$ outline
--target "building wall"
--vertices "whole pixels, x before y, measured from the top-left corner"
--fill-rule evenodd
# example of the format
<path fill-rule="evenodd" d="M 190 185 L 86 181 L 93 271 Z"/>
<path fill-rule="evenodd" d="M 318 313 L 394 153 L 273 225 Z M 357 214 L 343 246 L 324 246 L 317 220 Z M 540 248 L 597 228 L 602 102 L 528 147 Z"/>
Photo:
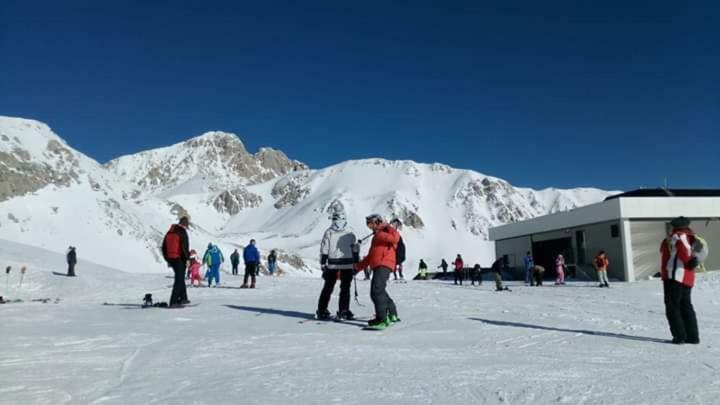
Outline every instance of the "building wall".
<path fill-rule="evenodd" d="M 605 250 L 610 258 L 611 264 L 608 275 L 612 279 L 626 281 L 622 239 L 620 233 L 614 239 L 611 234 L 611 225 L 621 226 L 622 221 L 618 220 L 581 226 L 560 230 L 496 241 L 496 258 L 507 254 L 510 258 L 510 265 L 514 277 L 519 279 L 524 278 L 523 258 L 527 251 L 531 250 L 532 242 L 537 242 L 572 237 L 574 263 L 567 263 L 577 265 L 578 277 L 596 280 L 597 276 L 591 261 L 600 250 Z M 583 263 L 578 263 L 578 250 L 577 231 L 585 231 L 585 242 L 586 258 Z"/>
<path fill-rule="evenodd" d="M 660 271 L 660 260 L 659 251 L 660 243 L 666 235 L 670 219 L 663 220 L 631 220 L 631 231 L 636 279 L 640 280 L 651 277 Z M 709 270 L 720 270 L 720 220 L 693 219 L 691 227 L 695 232 L 706 240 L 710 248 L 710 253 L 705 263 L 705 267 Z"/>

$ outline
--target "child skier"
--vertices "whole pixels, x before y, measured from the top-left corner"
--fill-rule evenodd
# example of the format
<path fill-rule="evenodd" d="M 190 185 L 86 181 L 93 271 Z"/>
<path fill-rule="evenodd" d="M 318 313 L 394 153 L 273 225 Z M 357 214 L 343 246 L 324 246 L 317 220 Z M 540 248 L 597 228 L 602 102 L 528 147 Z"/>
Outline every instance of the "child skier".
<path fill-rule="evenodd" d="M 195 287 L 199 287 L 201 280 L 201 269 L 202 265 L 198 259 L 197 254 L 195 250 L 190 250 L 190 262 L 189 269 L 190 275 L 191 285 Z"/>

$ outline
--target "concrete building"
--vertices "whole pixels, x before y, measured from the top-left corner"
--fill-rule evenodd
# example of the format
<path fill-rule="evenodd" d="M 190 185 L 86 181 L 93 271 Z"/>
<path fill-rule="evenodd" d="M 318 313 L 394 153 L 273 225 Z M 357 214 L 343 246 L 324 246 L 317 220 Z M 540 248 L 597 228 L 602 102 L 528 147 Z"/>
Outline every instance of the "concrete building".
<path fill-rule="evenodd" d="M 597 279 L 592 263 L 595 256 L 600 250 L 606 250 L 610 260 L 609 274 L 610 280 L 633 281 L 653 276 L 660 271 L 659 246 L 670 228 L 669 223 L 672 218 L 684 216 L 692 220 L 691 228 L 699 235 L 706 239 L 710 248 L 710 254 L 705 264 L 707 269 L 720 269 L 720 190 L 701 190 L 643 189 L 610 197 L 603 202 L 563 212 L 505 225 L 490 229 L 490 239 L 495 241 L 496 257 L 507 256 L 512 273 L 516 278 L 524 278 L 523 259 L 528 251 L 532 251 L 536 264 L 546 267 L 546 276 L 555 274 L 554 261 L 558 254 L 564 254 L 570 273 L 575 272 L 579 278 Z"/>

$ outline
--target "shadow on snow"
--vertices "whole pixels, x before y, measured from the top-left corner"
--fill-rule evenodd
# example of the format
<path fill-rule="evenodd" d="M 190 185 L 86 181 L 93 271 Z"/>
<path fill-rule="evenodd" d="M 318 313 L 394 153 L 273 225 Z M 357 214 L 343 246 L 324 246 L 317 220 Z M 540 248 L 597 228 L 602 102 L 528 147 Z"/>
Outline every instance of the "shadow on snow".
<path fill-rule="evenodd" d="M 562 332 L 607 337 L 636 341 L 667 344 L 671 341 L 655 338 L 629 335 L 617 333 L 606 332 L 575 329 L 568 329 L 521 323 L 515 322 L 491 320 L 472 317 L 468 319 L 485 323 L 497 326 L 504 326 L 529 329 Z"/>

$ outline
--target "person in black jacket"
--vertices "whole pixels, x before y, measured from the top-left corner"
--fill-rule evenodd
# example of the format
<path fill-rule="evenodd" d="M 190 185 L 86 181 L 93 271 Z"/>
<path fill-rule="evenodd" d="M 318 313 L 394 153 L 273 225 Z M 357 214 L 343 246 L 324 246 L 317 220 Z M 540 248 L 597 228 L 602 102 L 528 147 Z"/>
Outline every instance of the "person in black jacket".
<path fill-rule="evenodd" d="M 404 280 L 403 269 L 403 264 L 406 259 L 406 247 L 401 236 L 397 246 L 396 255 L 396 272 L 394 272 L 394 280 L 398 280 L 398 273 L 400 277 L 400 280 Z M 400 220 L 396 218 L 391 221 L 390 225 L 393 226 L 398 232 L 402 229 L 402 224 Z"/>
<path fill-rule="evenodd" d="M 190 257 L 189 250 L 189 238 L 187 233 L 187 229 L 190 220 L 186 217 L 182 217 L 178 224 L 173 224 L 163 239 L 162 250 L 163 256 L 167 263 L 173 270 L 175 275 L 173 288 L 171 293 L 170 306 L 181 306 L 190 303 L 187 293 L 184 277 L 188 261 Z"/>
<path fill-rule="evenodd" d="M 76 247 L 70 246 L 68 250 L 68 252 L 66 256 L 67 260 L 68 268 L 67 276 L 71 277 L 75 277 L 76 276 L 75 271 L 75 266 L 77 263 Z"/>
<path fill-rule="evenodd" d="M 238 275 L 238 271 L 239 261 L 240 258 L 239 253 L 237 249 L 235 249 L 231 256 L 230 256 L 232 268 L 232 275 Z"/>

